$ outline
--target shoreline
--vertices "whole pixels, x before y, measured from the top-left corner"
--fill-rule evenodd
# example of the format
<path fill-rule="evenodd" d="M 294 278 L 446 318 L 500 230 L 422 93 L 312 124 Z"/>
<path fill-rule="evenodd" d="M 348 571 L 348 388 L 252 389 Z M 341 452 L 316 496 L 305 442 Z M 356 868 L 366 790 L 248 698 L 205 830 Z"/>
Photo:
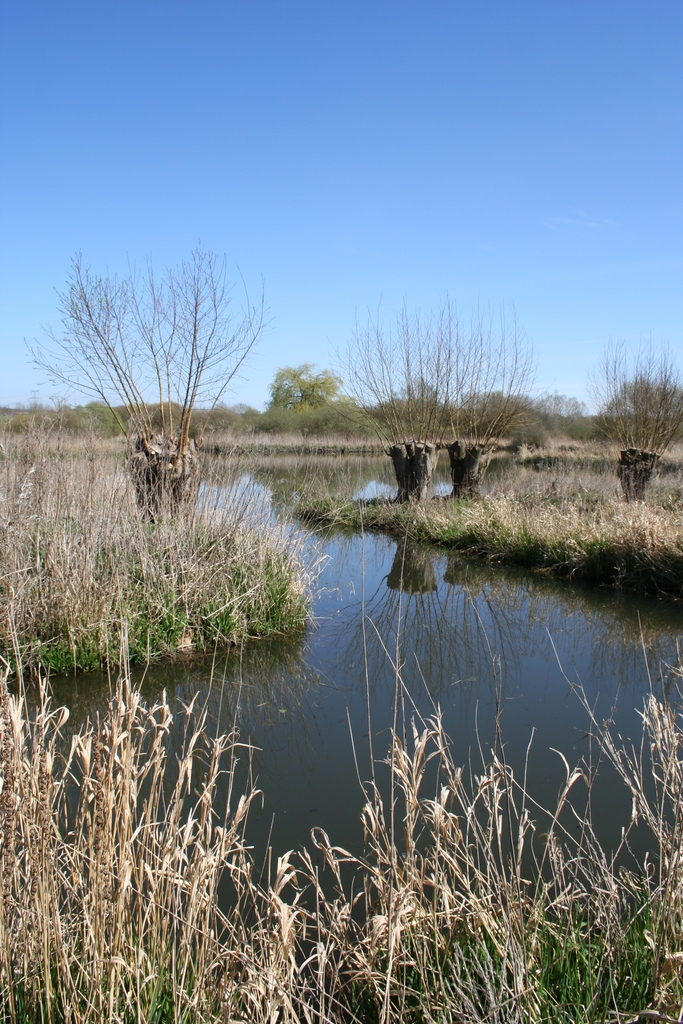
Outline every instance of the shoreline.
<path fill-rule="evenodd" d="M 638 506 L 609 502 L 594 505 L 503 497 L 471 500 L 433 499 L 423 505 L 397 504 L 390 501 L 348 501 L 332 498 L 300 499 L 293 512 L 307 525 L 353 530 L 366 529 L 414 539 L 489 562 L 525 568 L 550 577 L 569 579 L 677 600 L 683 599 L 683 527 L 680 512 L 653 508 L 643 503 Z"/>

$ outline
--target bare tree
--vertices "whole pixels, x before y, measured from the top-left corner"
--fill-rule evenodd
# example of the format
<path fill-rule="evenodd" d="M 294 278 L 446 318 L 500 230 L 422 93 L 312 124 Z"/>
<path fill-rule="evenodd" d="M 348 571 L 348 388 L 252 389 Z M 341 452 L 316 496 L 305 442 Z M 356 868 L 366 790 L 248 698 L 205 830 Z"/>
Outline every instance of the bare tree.
<path fill-rule="evenodd" d="M 348 393 L 365 412 L 392 459 L 398 486 L 397 502 L 425 500 L 449 424 L 449 386 L 454 343 L 451 334 L 454 324 L 448 308 L 444 307 L 438 316 L 423 320 L 418 314 L 410 315 L 405 305 L 388 327 L 378 318 L 369 317 L 365 327 L 357 326 L 347 352 L 343 375 Z"/>
<path fill-rule="evenodd" d="M 525 418 L 529 409 L 529 393 L 533 385 L 535 366 L 532 348 L 518 326 L 514 309 L 510 326 L 502 313 L 498 332 L 494 332 L 492 316 L 486 318 L 479 312 L 472 317 L 470 329 L 465 339 L 457 332 L 459 343 L 451 361 L 450 407 L 451 415 L 450 424 L 453 440 L 448 446 L 454 497 L 471 496 L 477 492 L 493 452 L 502 438 Z"/>
<path fill-rule="evenodd" d="M 387 329 L 379 319 L 369 319 L 366 327 L 357 327 L 348 350 L 343 372 L 347 388 L 385 443 L 393 462 L 398 484 L 397 502 L 426 499 L 440 449 L 448 449 L 455 498 L 475 493 L 492 452 L 505 432 L 518 422 L 529 405 L 525 397 L 532 383 L 534 366 L 531 348 L 517 330 L 515 318 L 510 331 L 502 320 L 500 335 L 495 338 L 490 323 L 487 327 L 481 315 L 473 316 L 469 333 L 463 333 L 456 310 L 447 299 L 436 313 L 424 318 L 409 314 L 405 307 Z"/>
<path fill-rule="evenodd" d="M 168 269 L 159 281 L 150 263 L 144 276 L 132 272 L 124 279 L 94 275 L 78 255 L 72 262 L 66 290 L 58 296 L 63 332 L 48 331 L 48 343 L 37 345 L 33 352 L 36 362 L 47 370 L 52 381 L 106 403 L 128 441 L 127 462 L 143 514 L 152 520 L 164 506 L 174 510 L 195 492 L 198 479 L 197 449 L 212 410 L 221 399 L 264 327 L 264 302 L 251 306 L 246 290 L 244 307 L 235 310 L 226 271 L 226 260 L 198 247 L 178 269 Z"/>
<path fill-rule="evenodd" d="M 647 484 L 656 470 L 661 456 L 680 430 L 683 423 L 683 381 L 670 352 L 666 348 L 656 349 L 649 345 L 635 350 L 620 342 L 610 342 L 591 381 L 591 392 L 598 410 L 598 420 L 604 434 L 619 447 L 618 473 L 624 501 L 643 499 Z"/>

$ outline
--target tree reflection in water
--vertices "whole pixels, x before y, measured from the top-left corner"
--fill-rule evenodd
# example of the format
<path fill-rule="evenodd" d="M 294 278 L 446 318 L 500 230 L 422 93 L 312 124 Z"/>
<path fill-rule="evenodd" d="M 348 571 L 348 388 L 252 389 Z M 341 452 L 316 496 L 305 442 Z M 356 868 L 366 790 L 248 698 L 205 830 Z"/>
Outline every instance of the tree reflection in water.
<path fill-rule="evenodd" d="M 433 554 L 423 547 L 413 544 L 405 543 L 397 545 L 393 562 L 387 578 L 387 587 L 392 590 L 401 591 L 410 594 L 422 594 L 431 593 L 437 590 L 437 585 L 434 565 Z"/>
<path fill-rule="evenodd" d="M 642 647 L 648 651 L 650 664 L 657 667 L 655 686 L 671 679 L 665 664 L 677 661 L 676 640 L 683 626 L 682 610 L 675 604 L 542 578 L 525 572 L 476 563 L 453 552 L 447 555 L 411 541 L 366 536 L 365 545 L 382 543 L 391 548 L 391 567 L 373 591 L 366 590 L 365 615 L 388 648 L 394 649 L 400 607 L 403 651 L 415 656 L 438 696 L 449 679 L 476 680 L 481 685 L 492 680 L 491 659 L 494 655 L 508 672 L 521 672 L 523 662 L 532 657 L 555 663 L 557 650 L 568 673 L 581 662 L 583 685 L 618 676 L 623 692 L 640 693 L 646 670 Z M 357 538 L 337 534 L 334 539 L 341 567 L 353 560 Z M 354 651 L 361 639 L 356 620 L 347 615 L 341 646 Z"/>

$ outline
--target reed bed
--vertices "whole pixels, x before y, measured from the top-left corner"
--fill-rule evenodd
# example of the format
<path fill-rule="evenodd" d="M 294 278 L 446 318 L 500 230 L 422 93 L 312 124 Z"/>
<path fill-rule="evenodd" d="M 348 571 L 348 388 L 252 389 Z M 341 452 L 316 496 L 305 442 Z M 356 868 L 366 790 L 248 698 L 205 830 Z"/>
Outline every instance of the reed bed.
<path fill-rule="evenodd" d="M 318 436 L 312 433 L 281 433 L 257 431 L 252 433 L 208 432 L 206 441 L 207 446 L 219 454 L 227 452 L 261 456 L 289 455 L 310 456 L 320 455 L 327 456 L 362 455 L 373 456 L 385 455 L 385 445 L 375 437 L 349 437 L 343 434 L 327 433 Z"/>
<path fill-rule="evenodd" d="M 503 484 L 503 493 L 520 495 L 530 493 L 556 499 L 560 498 L 622 500 L 622 495 L 617 475 L 618 452 L 612 444 L 593 442 L 579 442 L 558 438 L 542 447 L 520 446 L 515 453 L 507 472 L 499 482 L 495 477 L 485 485 L 484 493 L 490 494 L 497 484 Z M 683 445 L 675 444 L 665 451 L 647 488 L 646 503 L 653 506 L 674 506 L 683 504 Z"/>
<path fill-rule="evenodd" d="M 6 435 L 0 455 L 0 583 L 2 587 L 2 619 L 0 623 L 0 654 L 29 668 L 42 665 L 56 671 L 92 668 L 121 658 L 120 636 L 125 635 L 125 657 L 139 663 L 163 654 L 209 649 L 256 636 L 300 628 L 305 621 L 312 568 L 305 565 L 295 539 L 273 521 L 262 489 L 247 480 L 238 459 L 208 458 L 197 503 L 177 514 L 160 517 L 153 525 L 142 520 L 121 454 L 96 437 L 74 439 L 59 431 L 36 429 L 25 435 Z"/>
<path fill-rule="evenodd" d="M 249 750 L 236 735 L 212 735 L 206 712 L 195 702 L 174 714 L 165 699 L 147 707 L 124 671 L 116 683 L 107 714 L 68 737 L 67 709 L 53 707 L 44 682 L 32 698 L 0 681 L 0 873 L 0 1020 L 30 1022 L 290 1022 L 437 1022 L 525 1024 L 653 1020 L 679 1020 L 683 1007 L 683 755 L 680 717 L 652 694 L 644 703 L 642 744 L 626 747 L 606 726 L 594 721 L 595 760 L 567 768 L 556 806 L 545 810 L 535 804 L 527 773 L 519 779 L 506 762 L 501 741 L 475 773 L 455 765 L 439 714 L 394 733 L 385 762 L 360 795 L 366 852 L 355 858 L 319 829 L 313 829 L 309 848 L 275 857 L 260 872 L 248 844 L 248 815 L 258 793 L 248 774 Z M 617 850 L 601 848 L 589 814 L 597 764 L 607 761 L 620 774 L 633 803 Z M 647 831 L 650 852 L 639 866 L 627 853 L 634 829 Z"/>

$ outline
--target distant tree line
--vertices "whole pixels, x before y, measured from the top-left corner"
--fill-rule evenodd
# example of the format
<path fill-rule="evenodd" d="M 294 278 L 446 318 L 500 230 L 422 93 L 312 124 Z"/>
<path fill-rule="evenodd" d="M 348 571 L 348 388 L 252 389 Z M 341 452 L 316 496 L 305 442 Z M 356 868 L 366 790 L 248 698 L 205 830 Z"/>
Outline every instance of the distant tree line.
<path fill-rule="evenodd" d="M 353 400 L 342 395 L 319 405 L 302 408 L 297 410 L 270 405 L 263 412 L 244 404 L 219 404 L 205 416 L 205 410 L 199 410 L 190 419 L 190 436 L 195 436 L 206 418 L 204 433 L 208 435 L 228 432 L 241 436 L 253 433 L 294 433 L 319 437 L 333 435 L 350 439 L 367 437 L 372 430 L 368 418 Z M 555 393 L 527 399 L 527 420 L 509 432 L 504 444 L 514 447 L 524 444 L 535 446 L 544 445 L 557 436 L 577 441 L 605 439 L 597 416 L 589 414 L 585 405 L 576 399 Z M 73 406 L 65 405 L 55 406 L 34 402 L 29 405 L 13 407 L 0 407 L 0 426 L 11 432 L 22 432 L 33 426 L 58 427 L 80 435 L 92 430 L 102 437 L 122 436 L 119 422 L 127 422 L 127 411 L 124 406 L 115 407 L 115 413 L 102 403 L 93 402 Z M 150 409 L 153 427 L 160 428 L 161 420 L 158 408 L 151 404 Z"/>
<path fill-rule="evenodd" d="M 244 404 L 219 404 L 206 416 L 203 410 L 190 419 L 190 435 L 195 436 L 206 418 L 205 430 L 210 434 L 228 432 L 241 436 L 255 432 L 274 433 L 296 433 L 320 437 L 333 434 L 345 438 L 366 438 L 371 430 L 368 418 L 351 398 L 338 394 L 324 402 L 295 409 L 282 407 L 271 403 L 263 412 Z M 524 421 L 513 427 L 504 441 L 505 446 L 515 448 L 523 444 L 535 447 L 547 444 L 556 438 L 578 441 L 605 441 L 606 435 L 604 417 L 589 413 L 586 405 L 578 399 L 554 392 L 525 400 L 526 415 Z M 117 406 L 115 413 L 102 403 L 92 402 L 85 405 L 47 405 L 36 401 L 24 406 L 0 407 L 0 425 L 11 432 L 22 432 L 35 425 L 54 426 L 79 434 L 92 430 L 104 437 L 122 436 L 119 421 L 126 422 L 128 413 L 124 406 Z M 161 418 L 158 408 L 151 404 L 150 409 L 153 427 L 160 428 Z"/>

